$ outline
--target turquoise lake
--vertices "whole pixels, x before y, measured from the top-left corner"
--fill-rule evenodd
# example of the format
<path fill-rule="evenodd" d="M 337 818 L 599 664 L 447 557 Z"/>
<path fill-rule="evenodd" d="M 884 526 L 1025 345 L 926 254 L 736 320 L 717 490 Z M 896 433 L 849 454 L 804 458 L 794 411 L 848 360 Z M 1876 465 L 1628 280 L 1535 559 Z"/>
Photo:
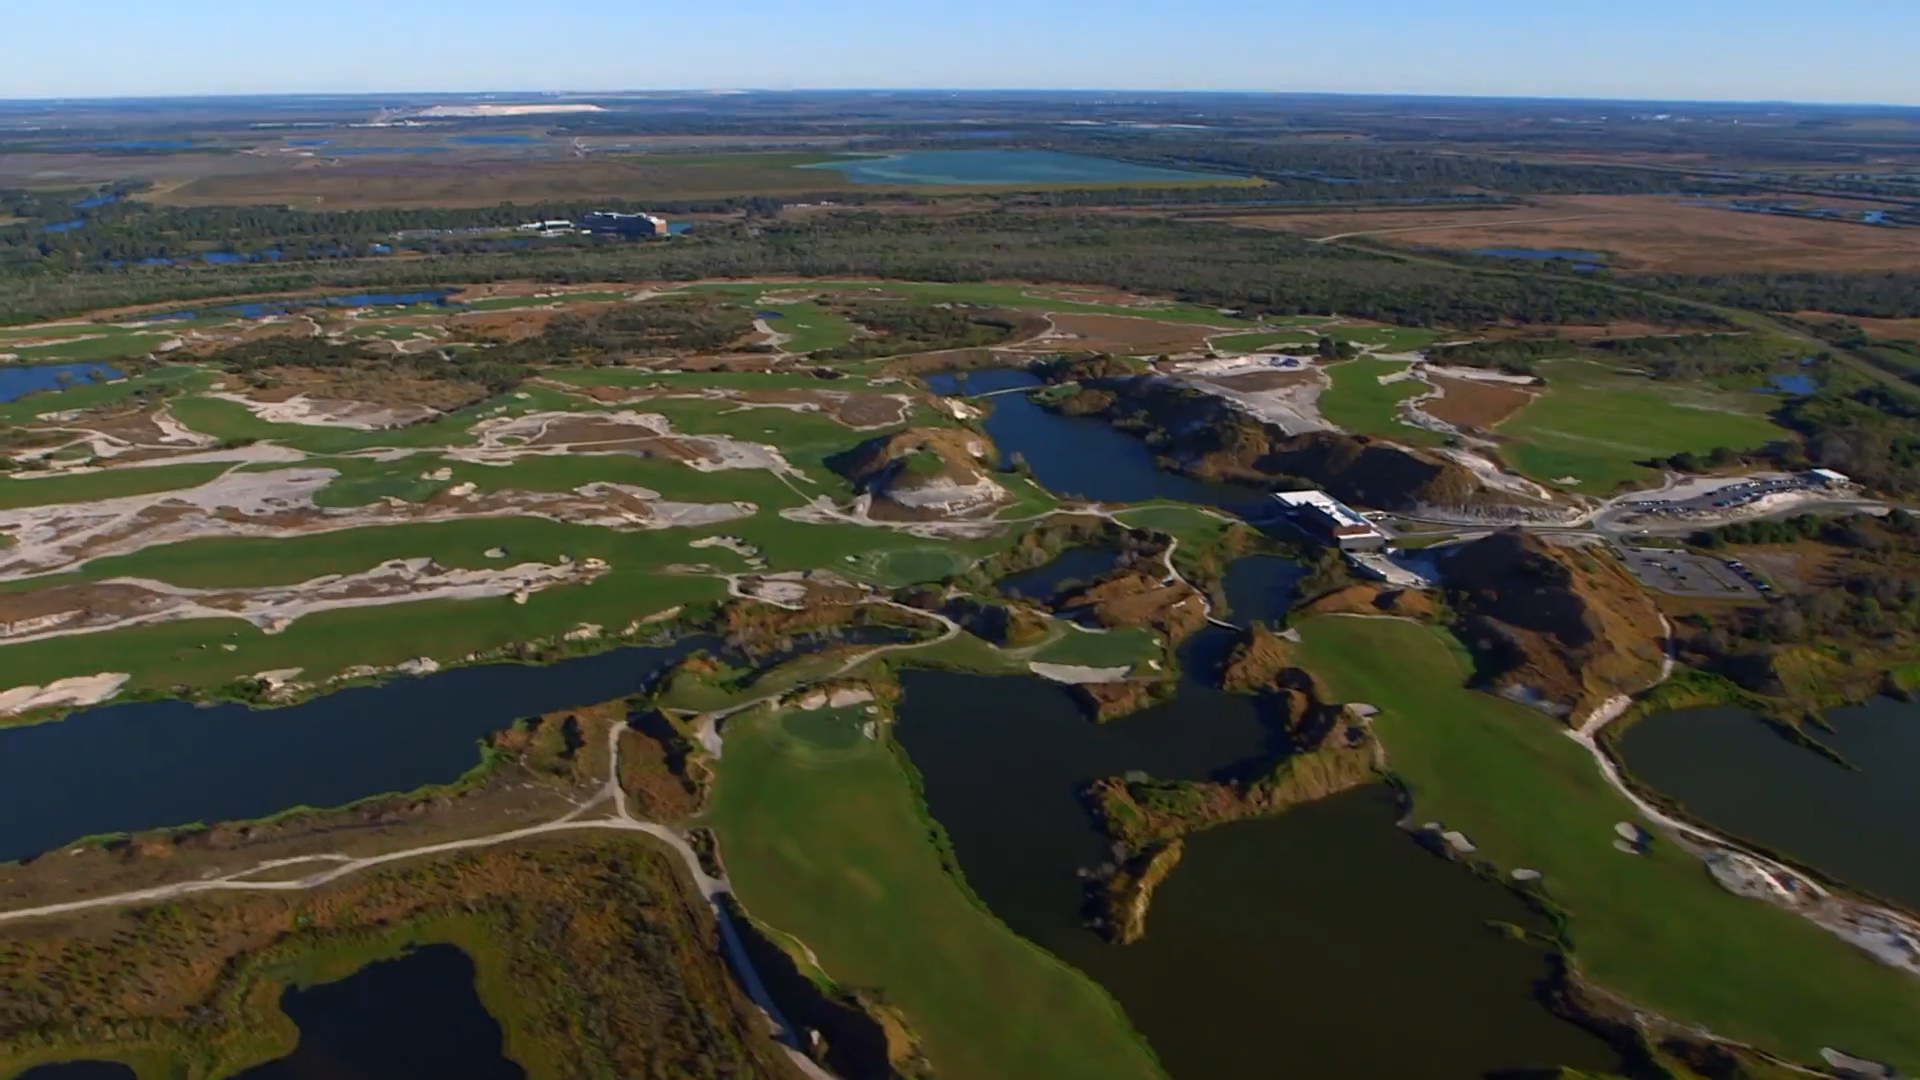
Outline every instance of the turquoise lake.
<path fill-rule="evenodd" d="M 956 150 L 948 151 L 910 151 L 870 157 L 856 157 L 799 167 L 838 170 L 856 184 L 925 185 L 1099 184 L 1160 184 L 1202 181 L 1233 181 L 1239 178 L 1222 174 L 1140 165 L 1116 160 L 1050 151 L 1000 150 Z"/>

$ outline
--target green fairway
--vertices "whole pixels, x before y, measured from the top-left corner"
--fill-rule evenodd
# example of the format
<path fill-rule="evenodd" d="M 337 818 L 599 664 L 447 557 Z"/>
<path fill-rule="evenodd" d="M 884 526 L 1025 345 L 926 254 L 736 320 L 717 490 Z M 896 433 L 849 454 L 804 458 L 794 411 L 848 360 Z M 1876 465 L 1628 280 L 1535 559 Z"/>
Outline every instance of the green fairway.
<path fill-rule="evenodd" d="M 1516 704 L 1463 688 L 1470 669 L 1437 631 L 1408 621 L 1336 617 L 1313 618 L 1301 625 L 1300 663 L 1328 683 L 1337 700 L 1368 703 L 1382 710 L 1373 727 L 1385 746 L 1389 768 L 1410 791 L 1413 822 L 1436 821 L 1465 833 L 1502 877 L 1520 867 L 1541 871 L 1544 893 L 1569 914 L 1568 936 L 1576 968 L 1598 984 L 1664 1016 L 1802 1062 L 1817 1062 L 1821 1047 L 1834 1047 L 1911 1072 L 1920 1067 L 1920 980 L 1879 962 L 1793 913 L 1722 891 L 1698 860 L 1660 837 L 1644 857 L 1613 848 L 1615 823 L 1639 820 L 1629 801 L 1606 785 L 1593 758 L 1550 717 Z"/>
<path fill-rule="evenodd" d="M 1541 372 L 1549 382 L 1546 391 L 1496 428 L 1509 441 L 1502 453 L 1517 470 L 1542 483 L 1559 483 L 1587 493 L 1608 494 L 1623 483 L 1646 483 L 1658 479 L 1659 472 L 1635 463 L 1685 452 L 1706 453 L 1716 448 L 1752 449 L 1789 436 L 1762 414 L 1772 403 L 1759 394 L 1717 390 L 1697 383 L 1662 383 L 1585 361 L 1564 360 L 1542 363 Z"/>
<path fill-rule="evenodd" d="M 0 509 L 13 509 L 100 500 L 196 487 L 221 475 L 232 466 L 223 462 L 113 469 L 99 472 L 37 478 L 31 476 L 0 478 Z"/>
<path fill-rule="evenodd" d="M 1169 301 L 1137 306 L 1045 296 L 1041 293 L 1070 291 L 1070 286 L 1052 286 L 973 283 L 865 282 L 743 283 L 704 284 L 692 286 L 692 290 L 725 292 L 747 299 L 756 299 L 766 292 L 780 290 L 803 290 L 877 293 L 916 298 L 932 302 L 956 303 L 1046 312 L 1124 315 L 1161 321 L 1222 327 L 1247 326 L 1250 321 L 1224 314 L 1215 308 Z M 784 331 L 788 329 L 776 321 L 773 328 Z"/>
<path fill-rule="evenodd" d="M 1418 328 L 1400 327 L 1333 327 L 1325 330 L 1325 335 L 1335 340 L 1373 348 L 1384 352 L 1403 353 L 1427 347 L 1438 339 L 1438 335 L 1432 331 Z"/>
<path fill-rule="evenodd" d="M 1440 435 L 1401 422 L 1397 419 L 1400 403 L 1427 392 L 1426 383 L 1411 378 L 1385 383 L 1380 382 L 1381 377 L 1406 371 L 1409 365 L 1400 362 L 1362 358 L 1331 365 L 1326 369 L 1333 385 L 1318 398 L 1319 411 L 1328 421 L 1354 434 L 1374 435 L 1420 445 L 1434 445 L 1441 441 Z"/>
<path fill-rule="evenodd" d="M 1037 651 L 1031 659 L 1046 663 L 1103 668 L 1132 667 L 1158 657 L 1160 653 L 1153 632 L 1143 628 L 1127 627 L 1098 632 L 1084 630 L 1071 624 L 1065 624 L 1064 633 Z"/>
<path fill-rule="evenodd" d="M 95 408 L 127 399 L 139 391 L 162 391 L 202 389 L 211 384 L 213 376 L 207 370 L 184 365 L 170 365 L 137 377 L 109 382 L 77 382 L 69 389 L 32 394 L 13 402 L 0 404 L 0 423 L 28 424 L 41 414 Z"/>
<path fill-rule="evenodd" d="M 556 637 L 584 622 L 600 624 L 615 634 L 629 623 L 677 605 L 716 601 L 725 596 L 725 584 L 715 578 L 667 575 L 636 567 L 628 571 L 616 570 L 590 585 L 559 587 L 535 594 L 522 606 L 505 597 L 470 600 L 440 600 L 321 612 L 306 616 L 281 633 L 269 635 L 237 619 L 206 619 L 9 645 L 0 650 L 0 679 L 6 686 L 41 685 L 54 679 L 105 672 L 131 672 L 128 690 L 218 686 L 263 670 L 300 667 L 312 679 L 324 678 L 356 665 L 390 666 L 425 655 L 450 663 L 466 655 L 541 637 Z"/>
<path fill-rule="evenodd" d="M 14 351 L 22 363 L 96 361 L 146 356 L 171 339 L 171 334 L 121 331 L 33 346 L 22 346 L 0 343 L 0 351 Z M 100 328 L 111 332 L 117 328 Z"/>
<path fill-rule="evenodd" d="M 1209 344 L 1219 352 L 1244 353 L 1279 346 L 1313 346 L 1319 337 L 1310 331 L 1278 331 L 1274 332 L 1227 335 L 1210 339 Z"/>
<path fill-rule="evenodd" d="M 1132 1030 L 1119 1008 L 1095 984 L 1018 937 L 972 902 L 944 868 L 916 794 L 901 763 L 881 741 L 850 739 L 829 720 L 788 723 L 776 713 L 757 711 L 730 721 L 710 819 L 720 836 L 722 853 L 742 902 L 755 917 L 807 944 L 829 975 L 847 986 L 872 988 L 901 1010 L 922 1041 L 936 1074 L 949 1080 L 1119 1080 L 1161 1076 L 1143 1041 Z"/>

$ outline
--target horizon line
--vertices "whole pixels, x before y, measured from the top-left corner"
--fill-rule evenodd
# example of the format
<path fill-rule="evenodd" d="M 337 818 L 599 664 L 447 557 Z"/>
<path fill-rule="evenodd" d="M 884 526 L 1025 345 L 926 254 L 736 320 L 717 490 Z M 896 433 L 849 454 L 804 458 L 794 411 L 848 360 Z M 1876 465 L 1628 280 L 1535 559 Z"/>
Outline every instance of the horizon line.
<path fill-rule="evenodd" d="M 675 87 L 599 89 L 391 90 L 226 91 L 205 93 L 122 94 L 0 98 L 0 105 L 284 99 L 410 97 L 516 97 L 589 99 L 676 95 L 716 97 L 795 94 L 922 94 L 973 95 L 1011 94 L 1056 95 L 1141 95 L 1401 99 L 1483 102 L 1560 102 L 1591 105 L 1602 104 L 1891 109 L 1920 112 L 1920 103 L 1856 100 L 1807 100 L 1764 98 L 1675 98 L 1532 94 L 1482 94 L 1423 91 L 1363 91 L 1134 87 L 982 87 L 964 88 L 929 86 Z"/>

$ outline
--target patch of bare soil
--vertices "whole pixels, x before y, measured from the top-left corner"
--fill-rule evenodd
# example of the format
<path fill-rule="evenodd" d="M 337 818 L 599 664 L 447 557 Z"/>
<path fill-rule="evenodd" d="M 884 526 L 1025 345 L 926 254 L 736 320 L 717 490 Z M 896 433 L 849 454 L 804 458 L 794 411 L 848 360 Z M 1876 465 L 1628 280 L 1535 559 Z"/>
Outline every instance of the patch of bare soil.
<path fill-rule="evenodd" d="M 1429 374 L 1426 380 L 1441 391 L 1441 396 L 1424 400 L 1419 407 L 1428 414 L 1462 429 L 1490 430 L 1531 402 L 1533 394 L 1518 387 L 1475 380 L 1459 379 Z"/>
<path fill-rule="evenodd" d="M 1520 530 L 1506 530 L 1455 549 L 1441 562 L 1448 602 L 1460 619 L 1461 637 L 1479 658 L 1485 679 L 1499 689 L 1578 717 L 1619 694 L 1636 692 L 1654 681 L 1663 667 L 1665 633 L 1657 606 L 1625 569 L 1602 549 L 1554 547 Z"/>
<path fill-rule="evenodd" d="M 450 449 L 447 457 L 478 464 L 503 465 L 525 456 L 576 453 L 630 453 L 676 460 L 702 471 L 747 468 L 765 469 L 784 475 L 799 475 L 773 446 L 743 442 L 724 436 L 676 435 L 665 416 L 621 410 L 598 413 L 545 412 L 484 420 L 472 429 L 479 441 L 475 446 Z"/>
<path fill-rule="evenodd" d="M 874 518 L 898 520 L 936 520 L 977 515 L 990 511 L 1007 499 L 1007 491 L 993 480 L 985 463 L 998 459 L 992 444 L 983 436 L 957 429 L 919 428 L 872 440 L 830 463 L 871 498 L 869 509 Z"/>
<path fill-rule="evenodd" d="M 1309 605 L 1309 610 L 1318 614 L 1393 615 L 1424 621 L 1435 616 L 1435 609 L 1430 598 L 1422 592 L 1365 585 L 1355 585 L 1320 597 Z"/>
<path fill-rule="evenodd" d="M 1134 714 L 1170 697 L 1170 688 L 1163 682 L 1156 680 L 1123 679 L 1109 682 L 1084 682 L 1073 685 L 1070 692 L 1079 700 L 1096 722 L 1105 722 Z"/>
<path fill-rule="evenodd" d="M 1166 582 L 1148 573 L 1130 571 L 1113 576 L 1092 585 L 1066 593 L 1054 607 L 1063 614 L 1087 618 L 1104 627 L 1144 627 L 1158 631 L 1172 640 L 1180 639 L 1206 625 L 1204 598 L 1195 590 L 1181 581 Z"/>
<path fill-rule="evenodd" d="M 300 395 L 322 400 L 363 402 L 382 407 L 421 407 L 437 412 L 451 412 L 485 399 L 488 391 L 481 384 L 423 377 L 399 371 L 370 368 L 338 369 L 278 367 L 264 369 L 246 378 L 243 386 L 230 386 L 236 393 L 258 402 L 279 402 Z"/>
<path fill-rule="evenodd" d="M 1213 377 L 1199 380 L 1233 390 L 1250 393 L 1287 389 L 1308 385 L 1315 385 L 1325 382 L 1321 375 L 1311 370 L 1293 371 L 1255 371 L 1242 374 Z"/>

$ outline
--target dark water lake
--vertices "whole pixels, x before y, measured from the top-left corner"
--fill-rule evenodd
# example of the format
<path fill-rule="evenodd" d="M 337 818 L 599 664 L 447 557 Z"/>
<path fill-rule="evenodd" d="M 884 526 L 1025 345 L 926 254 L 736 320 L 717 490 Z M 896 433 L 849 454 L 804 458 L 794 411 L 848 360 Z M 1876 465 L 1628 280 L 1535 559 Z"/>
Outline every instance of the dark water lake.
<path fill-rule="evenodd" d="M 418 949 L 401 958 L 372 964 L 344 980 L 303 989 L 290 988 L 282 996 L 281 1007 L 300 1029 L 298 1046 L 290 1056 L 239 1073 L 239 1080 L 522 1080 L 525 1071 L 502 1055 L 503 1035 L 499 1025 L 483 1006 L 475 989 L 475 966 L 466 954 L 454 946 L 437 945 Z"/>
<path fill-rule="evenodd" d="M 1051 492 L 1107 502 L 1134 502 L 1168 499 L 1250 513 L 1264 506 L 1266 494 L 1251 489 L 1197 480 L 1161 469 L 1147 444 L 1097 418 L 1064 416 L 1048 412 L 1022 393 L 999 394 L 985 403 L 991 409 L 984 426 L 1006 460 L 1018 453 L 1025 459 L 1037 480 Z M 933 392 L 945 395 L 977 395 L 1000 390 L 1043 385 L 1035 375 L 1020 369 L 978 369 L 959 374 L 930 376 L 928 383 Z"/>
<path fill-rule="evenodd" d="M 505 146 L 540 143 L 546 140 L 534 136 L 519 134 L 497 134 L 493 135 L 477 134 L 449 136 L 446 140 L 449 144 L 463 146 Z"/>
<path fill-rule="evenodd" d="M 1155 896 L 1143 942 L 1111 946 L 1080 922 L 1083 884 L 1076 872 L 1110 859 L 1107 842 L 1078 797 L 1088 781 L 1137 769 L 1165 779 L 1223 777 L 1254 766 L 1279 741 L 1262 705 L 1191 683 L 1170 703 L 1102 726 L 1087 721 L 1061 688 L 1034 678 L 987 677 L 909 670 L 897 734 L 923 779 L 930 814 L 946 829 L 968 883 L 1008 926 L 1094 978 L 1116 997 L 1176 1080 L 1269 1076 L 1475 1078 L 1497 1069 L 1565 1064 L 1605 1072 L 1615 1057 L 1601 1041 L 1553 1015 L 1533 994 L 1549 968 L 1544 953 L 1493 932 L 1489 920 L 1540 926 L 1515 895 L 1423 850 L 1393 825 L 1398 809 L 1385 787 L 1365 788 L 1270 819 L 1225 826 L 1188 838 L 1185 858 Z M 1188 649 L 1215 650 L 1231 633 L 1209 629 Z"/>
<path fill-rule="evenodd" d="M 799 168 L 838 171 L 855 184 L 899 185 L 1104 184 L 1156 184 L 1238 180 L 1231 175 L 1142 165 L 1106 158 L 1050 151 L 1012 150 L 935 150 L 902 152 L 872 157 L 852 157 Z"/>
<path fill-rule="evenodd" d="M 92 381 L 106 381 L 122 377 L 122 372 L 98 362 L 50 365 L 0 365 L 0 403 L 11 402 L 36 392 L 59 390 L 67 387 Z"/>
<path fill-rule="evenodd" d="M 1754 714 L 1730 707 L 1705 707 L 1658 714 L 1635 722 L 1621 737 L 1617 747 L 1633 775 L 1679 802 L 1705 823 L 1774 850 L 1856 886 L 1914 908 L 1920 908 L 1920 786 L 1913 779 L 1920 762 L 1920 706 L 1883 698 L 1865 706 L 1833 710 L 1826 716 L 1834 731 L 1808 727 L 1808 734 L 1842 754 L 1853 770 L 1787 740 Z"/>
<path fill-rule="evenodd" d="M 1274 625 L 1282 623 L 1293 601 L 1296 585 L 1306 574 L 1306 569 L 1292 560 L 1276 556 L 1247 556 L 1230 563 L 1224 576 L 1223 587 L 1228 603 L 1228 611 L 1219 614 L 1228 621 L 1244 626 L 1258 621 Z"/>
<path fill-rule="evenodd" d="M 328 151 L 329 156 L 380 156 L 426 154 L 442 154 L 451 152 L 448 147 L 430 146 L 409 147 L 403 146 L 386 146 L 382 147 L 355 147 L 335 148 Z"/>
<path fill-rule="evenodd" d="M 1044 565 L 1006 576 L 995 582 L 995 589 L 1008 596 L 1043 601 L 1059 592 L 1062 586 L 1071 582 L 1088 582 L 1113 570 L 1118 564 L 1120 553 L 1112 548 L 1084 546 L 1067 549 Z"/>
<path fill-rule="evenodd" d="M 667 647 L 620 649 L 542 667 L 508 664 L 472 667 L 343 691 L 287 708 L 256 711 L 241 705 L 198 706 L 177 700 L 107 705 L 79 711 L 59 722 L 0 729 L 0 863 L 29 857 L 85 836 L 262 817 L 297 806 L 335 807 L 367 797 L 453 781 L 480 762 L 477 741 L 521 718 L 611 700 L 646 689 L 655 675 L 680 657 L 713 642 L 691 639 Z"/>
<path fill-rule="evenodd" d="M 1759 392 L 1782 394 L 1790 396 L 1809 396 L 1815 393 L 1819 386 L 1814 376 L 1803 374 L 1783 374 L 1770 377 L 1766 386 L 1761 388 Z"/>

